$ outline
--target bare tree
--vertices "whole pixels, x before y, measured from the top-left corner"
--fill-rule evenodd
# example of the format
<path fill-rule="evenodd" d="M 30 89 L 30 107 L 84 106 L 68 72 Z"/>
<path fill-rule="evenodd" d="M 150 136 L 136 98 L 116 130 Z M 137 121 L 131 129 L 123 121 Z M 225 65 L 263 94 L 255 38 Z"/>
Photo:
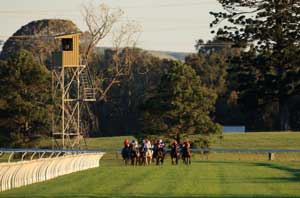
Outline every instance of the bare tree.
<path fill-rule="evenodd" d="M 83 6 L 83 14 L 84 20 L 88 28 L 88 33 L 83 34 L 85 38 L 82 51 L 83 57 L 87 62 L 87 66 L 91 60 L 95 47 L 105 38 L 111 33 L 113 57 L 112 74 L 108 77 L 101 73 L 94 74 L 93 86 L 96 90 L 96 96 L 97 102 L 93 104 L 93 110 L 87 108 L 87 111 L 91 120 L 94 129 L 99 129 L 99 121 L 97 117 L 98 112 L 97 103 L 108 100 L 107 96 L 112 87 L 120 83 L 121 76 L 130 75 L 134 58 L 133 50 L 136 46 L 141 28 L 139 24 L 133 21 L 124 20 L 124 12 L 120 9 L 111 8 L 104 4 L 97 6 L 90 4 Z"/>
<path fill-rule="evenodd" d="M 137 44 L 141 28 L 139 24 L 133 21 L 128 21 L 125 23 L 121 24 L 112 31 L 112 45 L 113 45 L 112 49 L 114 53 L 113 56 L 113 64 L 111 69 L 113 74 L 112 78 L 108 79 L 102 75 L 98 75 L 95 84 L 97 88 L 98 92 L 98 101 L 103 101 L 101 100 L 107 101 L 107 95 L 110 89 L 115 85 L 120 83 L 120 76 L 130 76 L 132 69 L 132 65 L 135 61 L 134 50 Z"/>
<path fill-rule="evenodd" d="M 88 5 L 84 5 L 83 8 L 83 17 L 86 25 L 87 25 L 89 33 L 89 37 L 86 42 L 86 46 L 83 53 L 83 58 L 88 62 L 95 48 L 99 43 L 102 40 L 110 33 L 114 25 L 120 20 L 124 13 L 121 9 L 117 9 L 111 8 L 108 6 L 104 4 L 100 4 L 99 6 L 96 6 L 90 2 Z"/>

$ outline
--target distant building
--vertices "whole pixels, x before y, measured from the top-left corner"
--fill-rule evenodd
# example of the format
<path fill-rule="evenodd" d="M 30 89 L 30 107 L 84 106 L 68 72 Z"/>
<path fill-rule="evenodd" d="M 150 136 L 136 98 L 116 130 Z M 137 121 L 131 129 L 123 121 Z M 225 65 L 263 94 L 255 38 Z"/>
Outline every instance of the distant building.
<path fill-rule="evenodd" d="M 226 133 L 236 133 L 234 132 L 238 133 L 236 132 L 244 133 L 246 131 L 245 126 L 223 126 L 223 132 Z"/>

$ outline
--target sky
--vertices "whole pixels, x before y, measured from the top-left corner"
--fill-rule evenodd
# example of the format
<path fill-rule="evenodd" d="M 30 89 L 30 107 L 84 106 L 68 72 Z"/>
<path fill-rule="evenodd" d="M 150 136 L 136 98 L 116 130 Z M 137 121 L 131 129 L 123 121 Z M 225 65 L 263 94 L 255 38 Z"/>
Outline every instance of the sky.
<path fill-rule="evenodd" d="M 125 13 L 125 18 L 136 21 L 141 25 L 142 29 L 138 42 L 138 47 L 149 50 L 177 51 L 178 52 L 195 52 L 195 44 L 198 39 L 208 40 L 214 38 L 210 31 L 209 24 L 214 18 L 208 14 L 211 11 L 220 11 L 221 7 L 216 0 L 90 0 L 0 0 L 0 40 L 5 40 L 22 26 L 34 20 L 42 19 L 59 18 L 72 20 L 83 32 L 87 29 L 82 16 L 82 6 L 91 2 L 95 5 L 103 3 L 111 7 L 122 9 Z M 111 46 L 111 38 L 107 37 L 101 44 L 103 46 Z"/>

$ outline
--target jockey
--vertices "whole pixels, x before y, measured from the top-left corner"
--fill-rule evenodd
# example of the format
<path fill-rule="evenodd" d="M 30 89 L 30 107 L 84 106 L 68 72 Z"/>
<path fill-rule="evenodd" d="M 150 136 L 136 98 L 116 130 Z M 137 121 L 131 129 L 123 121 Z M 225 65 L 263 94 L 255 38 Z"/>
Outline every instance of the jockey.
<path fill-rule="evenodd" d="M 164 148 L 165 146 L 165 144 L 162 140 L 161 138 L 158 143 L 159 148 Z"/>
<path fill-rule="evenodd" d="M 147 153 L 148 149 L 151 149 L 152 148 L 150 140 L 146 139 L 145 138 L 144 147 L 144 148 Z"/>
<path fill-rule="evenodd" d="M 132 148 L 138 148 L 138 142 L 136 140 L 132 140 L 131 143 Z"/>
<path fill-rule="evenodd" d="M 190 148 L 190 143 L 188 139 L 186 139 L 184 143 L 184 145 L 186 148 Z"/>
<path fill-rule="evenodd" d="M 159 143 L 158 142 L 160 141 L 156 140 L 155 139 L 153 146 L 153 153 L 155 154 L 156 153 L 158 149 L 158 145 Z"/>
<path fill-rule="evenodd" d="M 171 145 L 171 148 L 175 150 L 178 146 L 178 144 L 176 140 L 175 139 Z"/>
<path fill-rule="evenodd" d="M 162 140 L 161 138 L 158 143 L 158 148 L 163 150 L 163 153 L 165 153 L 165 144 Z"/>
<path fill-rule="evenodd" d="M 136 139 L 134 142 L 134 146 L 137 150 L 139 146 L 138 144 L 138 141 Z"/>
<path fill-rule="evenodd" d="M 130 140 L 126 139 L 124 141 L 124 147 L 127 148 L 130 146 L 129 141 Z"/>

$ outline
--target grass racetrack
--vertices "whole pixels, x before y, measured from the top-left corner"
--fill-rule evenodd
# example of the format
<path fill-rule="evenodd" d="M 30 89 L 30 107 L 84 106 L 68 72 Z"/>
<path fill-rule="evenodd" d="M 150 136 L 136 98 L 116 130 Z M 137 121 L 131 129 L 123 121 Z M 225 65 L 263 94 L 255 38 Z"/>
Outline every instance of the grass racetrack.
<path fill-rule="evenodd" d="M 23 187 L 0 193 L 0 198 L 15 198 L 19 197 L 38 198 L 128 198 L 161 198 L 165 197 L 170 198 L 200 198 L 209 197 L 213 198 L 217 197 L 244 198 L 256 197 L 279 198 L 300 197 L 300 158 L 299 154 L 276 154 L 275 161 L 268 161 L 267 154 L 251 153 L 211 153 L 207 155 L 202 155 L 198 154 L 193 156 L 191 165 L 187 166 L 182 164 L 175 166 L 171 166 L 169 154 L 166 156 L 167 160 L 163 166 L 157 166 L 153 165 L 146 167 L 124 167 L 118 153 L 109 153 L 101 160 L 100 167 L 63 176 L 44 182 Z M 273 149 L 300 149 L 300 133 L 249 133 L 247 134 L 225 134 L 222 141 L 218 140 L 211 146 L 214 148 L 244 148 Z M 123 137 L 116 137 L 112 138 L 94 138 L 88 140 L 88 145 L 92 148 L 115 148 L 122 145 Z"/>
<path fill-rule="evenodd" d="M 157 197 L 187 198 L 192 197 L 234 197 L 238 198 L 259 197 L 278 197 L 282 198 L 289 197 L 300 197 L 300 163 L 241 162 L 233 161 L 194 161 L 191 166 L 187 166 L 183 165 L 175 166 L 170 165 L 169 161 L 162 167 L 153 166 L 147 167 L 124 167 L 117 163 L 108 162 L 104 161 L 102 165 L 98 168 L 80 172 L 65 176 L 41 183 L 15 189 L 6 192 L 0 193 L 0 197 L 6 198 L 13 197 L 26 197 L 37 198 L 41 197 L 58 198 L 92 198 L 101 197 L 105 198 L 130 197 L 144 198 Z"/>

